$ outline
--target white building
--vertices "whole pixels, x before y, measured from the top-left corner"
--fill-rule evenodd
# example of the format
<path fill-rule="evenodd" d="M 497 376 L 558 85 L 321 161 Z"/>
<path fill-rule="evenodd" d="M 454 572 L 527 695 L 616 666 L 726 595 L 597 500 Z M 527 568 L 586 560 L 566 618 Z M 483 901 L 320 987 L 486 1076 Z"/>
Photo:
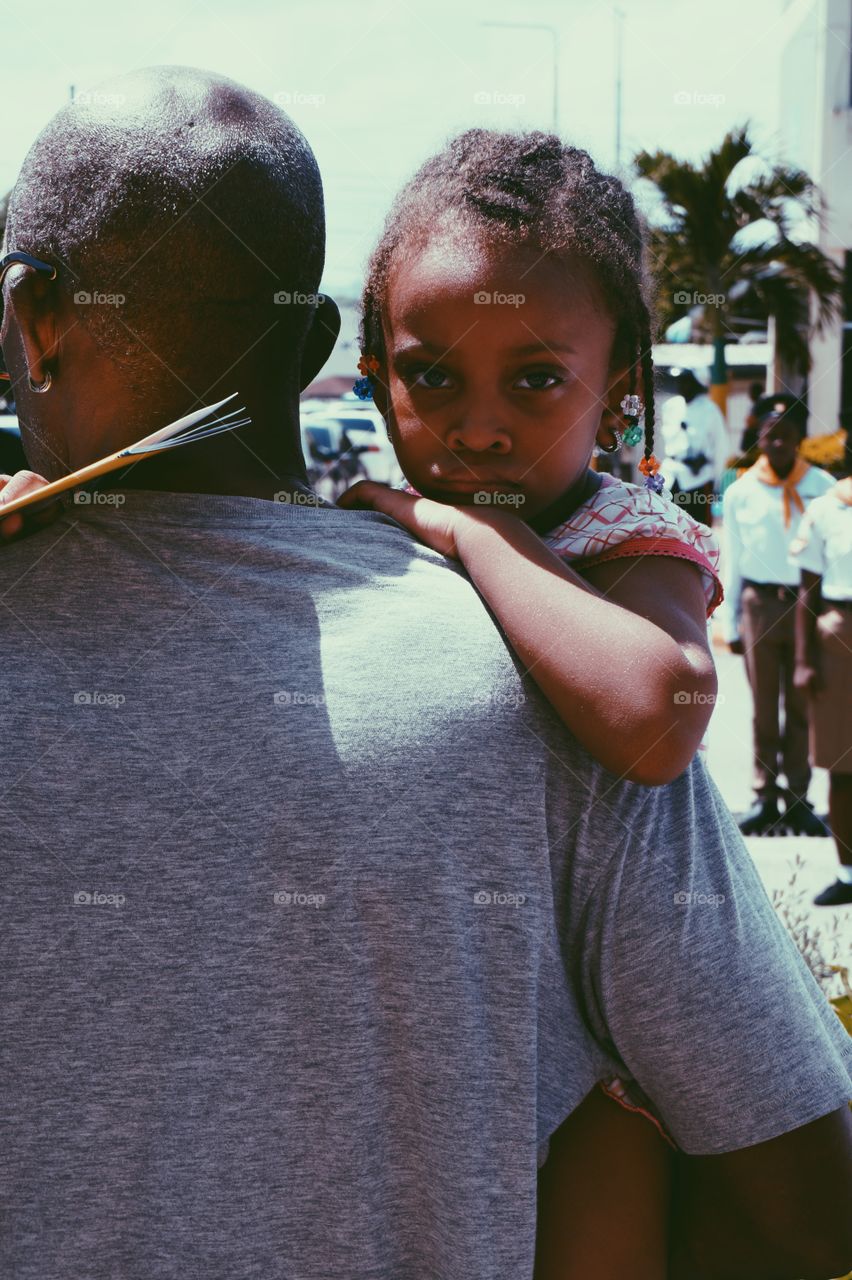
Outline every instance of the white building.
<path fill-rule="evenodd" d="M 805 170 L 820 187 L 824 203 L 822 228 L 815 228 L 814 239 L 845 275 L 845 310 L 842 319 L 820 338 L 811 339 L 813 364 L 808 383 L 809 433 L 816 434 L 836 431 L 841 410 L 852 410 L 852 188 L 852 5 L 849 0 L 789 0 L 782 19 L 780 117 L 782 159 Z"/>

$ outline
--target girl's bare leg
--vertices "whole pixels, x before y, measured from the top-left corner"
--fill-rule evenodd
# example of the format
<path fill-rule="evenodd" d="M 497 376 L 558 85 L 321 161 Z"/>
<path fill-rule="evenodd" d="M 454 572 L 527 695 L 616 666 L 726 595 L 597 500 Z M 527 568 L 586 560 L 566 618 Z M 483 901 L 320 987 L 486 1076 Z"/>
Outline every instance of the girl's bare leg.
<path fill-rule="evenodd" d="M 539 1173 L 537 1241 L 534 1280 L 644 1280 L 665 1280 L 667 1273 L 668 1216 L 674 1153 L 648 1118 L 627 1110 L 596 1087 L 552 1136 L 548 1160 Z"/>

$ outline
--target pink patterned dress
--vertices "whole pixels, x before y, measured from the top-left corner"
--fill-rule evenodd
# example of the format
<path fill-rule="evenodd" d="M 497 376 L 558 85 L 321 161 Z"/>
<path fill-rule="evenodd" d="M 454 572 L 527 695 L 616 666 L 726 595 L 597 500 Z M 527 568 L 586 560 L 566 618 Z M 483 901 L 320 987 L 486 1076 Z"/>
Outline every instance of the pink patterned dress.
<path fill-rule="evenodd" d="M 578 571 L 615 559 L 647 555 L 669 556 L 693 562 L 701 571 L 708 620 L 724 598 L 719 572 L 720 554 L 717 540 L 709 528 L 695 520 L 668 497 L 636 484 L 623 481 L 608 473 L 597 473 L 601 479 L 598 489 L 572 513 L 568 520 L 543 535 L 542 540 L 561 558 Z M 410 484 L 404 483 L 401 488 L 414 496 L 421 496 Z"/>
<path fill-rule="evenodd" d="M 601 482 L 596 492 L 575 511 L 566 522 L 549 531 L 542 539 L 553 551 L 580 572 L 589 567 L 615 559 L 644 555 L 672 556 L 690 561 L 701 570 L 708 619 L 722 601 L 723 593 L 719 572 L 719 550 L 716 538 L 709 528 L 695 520 L 668 498 L 636 484 L 625 482 L 608 473 L 600 473 Z"/>

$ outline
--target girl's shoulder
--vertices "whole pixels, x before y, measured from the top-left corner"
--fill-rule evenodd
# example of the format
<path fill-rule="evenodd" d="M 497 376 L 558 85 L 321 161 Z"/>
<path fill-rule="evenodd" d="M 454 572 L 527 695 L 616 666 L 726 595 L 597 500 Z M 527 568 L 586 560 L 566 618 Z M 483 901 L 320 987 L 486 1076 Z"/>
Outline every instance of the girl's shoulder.
<path fill-rule="evenodd" d="M 602 473 L 600 486 L 565 522 L 551 530 L 546 536 L 547 543 L 569 543 L 580 552 L 587 546 L 596 554 L 632 536 L 667 534 L 708 548 L 716 542 L 710 529 L 693 518 L 666 493 L 659 494 L 641 485 L 621 480 L 607 473 Z"/>
<path fill-rule="evenodd" d="M 695 520 L 665 493 L 658 494 L 647 488 L 604 473 L 597 491 L 571 515 L 567 521 L 551 530 L 544 538 L 549 547 L 579 569 L 620 557 L 643 555 L 662 555 L 691 560 L 702 572 L 709 615 L 723 599 L 719 572 L 720 553 L 717 540 L 709 527 Z"/>

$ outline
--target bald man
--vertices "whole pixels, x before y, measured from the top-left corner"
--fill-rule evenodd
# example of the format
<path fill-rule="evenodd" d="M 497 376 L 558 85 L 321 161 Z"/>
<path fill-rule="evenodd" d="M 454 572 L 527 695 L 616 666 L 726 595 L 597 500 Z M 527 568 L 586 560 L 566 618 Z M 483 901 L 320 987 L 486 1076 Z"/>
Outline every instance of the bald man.
<path fill-rule="evenodd" d="M 610 776 L 574 743 L 517 662 L 463 571 L 378 513 L 322 505 L 308 488 L 299 445 L 298 388 L 330 348 L 336 324 L 318 295 L 324 253 L 320 178 L 308 145 L 286 116 L 256 94 L 204 72 L 163 67 L 127 77 L 57 116 L 31 150 L 9 204 L 2 346 L 15 383 L 27 458 L 41 477 L 59 476 L 233 390 L 253 418 L 248 430 L 137 464 L 85 491 L 30 537 L 15 517 L 0 560 L 4 772 L 0 808 L 0 1275 L 5 1280 L 529 1280 L 535 1259 L 537 1174 L 554 1133 L 554 1162 L 589 1128 L 571 1122 L 614 1104 L 596 1086 L 603 1079 L 644 1094 L 679 1149 L 670 1277 L 732 1275 L 840 1274 L 849 1264 L 851 1043 L 771 909 L 735 827 L 699 759 L 668 788 L 644 788 Z M 545 1241 L 550 1257 L 571 1256 L 571 1215 L 556 1204 Z M 617 1210 L 631 1190 L 616 1154 L 599 1189 Z M 4 494 L 40 482 L 26 475 L 7 482 Z"/>

